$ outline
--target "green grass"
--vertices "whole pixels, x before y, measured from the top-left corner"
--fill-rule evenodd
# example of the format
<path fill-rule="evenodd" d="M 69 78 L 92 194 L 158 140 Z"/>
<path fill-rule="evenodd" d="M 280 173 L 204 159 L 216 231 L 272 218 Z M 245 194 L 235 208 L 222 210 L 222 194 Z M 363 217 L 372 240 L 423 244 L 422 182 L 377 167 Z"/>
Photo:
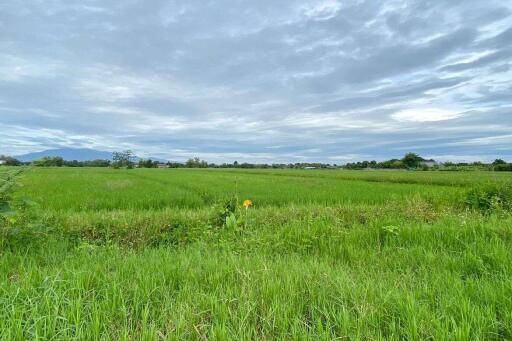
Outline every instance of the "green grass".
<path fill-rule="evenodd" d="M 415 183 L 396 182 L 397 179 L 411 182 L 411 176 L 404 180 L 403 172 L 380 173 L 382 179 L 389 175 L 388 181 L 368 181 L 363 171 L 347 177 L 348 172 L 321 172 L 295 171 L 269 172 L 265 171 L 179 170 L 160 170 L 142 169 L 127 171 L 122 171 L 111 169 L 54 169 L 48 168 L 33 170 L 27 173 L 23 181 L 25 188 L 18 195 L 29 197 L 38 202 L 44 209 L 85 211 L 92 210 L 183 208 L 198 208 L 210 205 L 225 197 L 232 196 L 237 192 L 241 198 L 250 198 L 259 206 L 286 206 L 290 204 L 311 204 L 334 205 L 341 203 L 352 203 L 379 204 L 391 201 L 401 201 L 412 196 L 419 196 L 440 202 L 452 200 L 462 192 L 460 188 L 449 185 L 455 180 L 452 174 L 440 174 L 439 180 L 443 185 L 431 185 L 431 178 L 418 178 Z M 486 179 L 482 175 L 481 182 Z"/>
<path fill-rule="evenodd" d="M 19 208 L 17 217 L 2 222 L 0 269 L 0 339 L 277 339 L 455 339 L 512 339 L 512 215 L 499 209 L 485 214 L 464 208 L 464 199 L 472 187 L 490 182 L 511 183 L 511 174 L 422 172 L 385 172 L 238 170 L 129 170 L 63 169 L 28 169 L 17 177 L 18 186 L 10 186 L 12 206 Z M 249 210 L 237 209 L 238 225 L 224 226 L 222 204 L 233 195 L 255 202 Z M 13 169 L 0 168 L 0 178 L 6 179 Z"/>

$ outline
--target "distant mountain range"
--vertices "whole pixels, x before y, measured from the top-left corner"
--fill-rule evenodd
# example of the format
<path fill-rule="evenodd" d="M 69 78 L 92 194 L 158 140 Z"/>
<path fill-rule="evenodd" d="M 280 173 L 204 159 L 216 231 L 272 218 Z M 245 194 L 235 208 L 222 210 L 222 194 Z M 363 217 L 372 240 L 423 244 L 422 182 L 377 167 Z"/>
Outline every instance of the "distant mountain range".
<path fill-rule="evenodd" d="M 30 162 L 39 159 L 43 157 L 61 157 L 65 160 L 89 161 L 99 159 L 112 160 L 112 152 L 102 151 L 92 149 L 82 148 L 62 148 L 58 149 L 52 149 L 39 152 L 29 153 L 21 155 L 16 156 L 17 159 L 24 162 Z M 150 157 L 153 161 L 166 162 L 168 161 L 160 158 L 156 158 Z M 134 157 L 136 162 L 142 158 Z"/>

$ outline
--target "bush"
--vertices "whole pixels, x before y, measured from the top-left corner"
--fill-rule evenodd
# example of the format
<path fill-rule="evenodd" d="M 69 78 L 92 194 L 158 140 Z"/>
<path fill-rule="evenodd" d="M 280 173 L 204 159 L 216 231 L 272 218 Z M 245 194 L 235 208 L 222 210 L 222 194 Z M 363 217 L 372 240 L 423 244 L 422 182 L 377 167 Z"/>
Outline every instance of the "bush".
<path fill-rule="evenodd" d="M 8 166 L 18 166 L 22 165 L 21 161 L 20 161 L 17 159 L 9 156 L 1 155 L 0 156 L 0 161 L 4 161 L 3 165 Z"/>
<path fill-rule="evenodd" d="M 504 163 L 506 164 L 500 164 L 494 165 L 493 169 L 496 171 L 512 171 L 512 163 L 508 164 Z"/>
<path fill-rule="evenodd" d="M 225 225 L 229 217 L 235 214 L 237 209 L 238 203 L 238 199 L 235 197 L 230 197 L 222 200 L 217 204 L 215 205 L 215 209 L 217 213 L 213 223 L 217 226 L 221 227 Z"/>
<path fill-rule="evenodd" d="M 488 184 L 483 186 L 477 187 L 469 191 L 466 197 L 466 206 L 472 209 L 488 212 L 495 210 L 512 210 L 512 186 L 510 185 Z"/>
<path fill-rule="evenodd" d="M 43 158 L 36 160 L 32 161 L 32 165 L 39 167 L 61 167 L 64 165 L 64 161 L 62 157 L 43 157 Z"/>

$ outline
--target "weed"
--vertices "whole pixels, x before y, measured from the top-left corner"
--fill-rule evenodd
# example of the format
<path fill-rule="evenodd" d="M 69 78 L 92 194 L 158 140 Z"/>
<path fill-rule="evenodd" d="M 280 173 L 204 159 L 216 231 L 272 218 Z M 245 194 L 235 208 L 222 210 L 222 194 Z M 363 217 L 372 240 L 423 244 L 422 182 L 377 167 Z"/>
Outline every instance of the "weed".
<path fill-rule="evenodd" d="M 493 211 L 503 210 L 508 211 L 512 210 L 512 186 L 509 184 L 498 184 L 494 183 L 492 184 L 480 185 L 468 191 L 465 202 L 467 207 L 486 213 L 489 213 Z"/>
<path fill-rule="evenodd" d="M 234 213 L 231 213 L 230 215 L 226 217 L 225 222 L 225 227 L 229 230 L 233 231 L 237 230 L 240 224 L 239 220 Z"/>
<path fill-rule="evenodd" d="M 221 227 L 225 225 L 228 219 L 236 214 L 238 203 L 238 198 L 235 196 L 222 200 L 216 205 L 214 207 L 216 214 L 215 221 L 215 225 Z"/>

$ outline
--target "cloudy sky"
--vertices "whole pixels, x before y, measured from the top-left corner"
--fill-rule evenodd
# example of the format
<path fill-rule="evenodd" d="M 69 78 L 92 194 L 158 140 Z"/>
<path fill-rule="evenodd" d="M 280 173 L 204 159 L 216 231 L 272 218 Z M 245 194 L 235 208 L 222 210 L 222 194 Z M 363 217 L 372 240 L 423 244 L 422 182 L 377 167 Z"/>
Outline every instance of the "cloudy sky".
<path fill-rule="evenodd" d="M 3 0 L 0 4 L 0 153 L 15 154 L 64 147 L 88 147 L 103 150 L 132 149 L 142 156 L 150 155 L 175 160 L 198 156 L 214 162 L 231 161 L 283 162 L 316 161 L 343 163 L 354 160 L 398 157 L 409 151 L 440 159 L 469 160 L 489 160 L 499 156 L 512 161 L 512 1 L 432 0 L 403 1 L 269 0 L 182 0 L 125 0 L 121 1 L 89 0 Z"/>

